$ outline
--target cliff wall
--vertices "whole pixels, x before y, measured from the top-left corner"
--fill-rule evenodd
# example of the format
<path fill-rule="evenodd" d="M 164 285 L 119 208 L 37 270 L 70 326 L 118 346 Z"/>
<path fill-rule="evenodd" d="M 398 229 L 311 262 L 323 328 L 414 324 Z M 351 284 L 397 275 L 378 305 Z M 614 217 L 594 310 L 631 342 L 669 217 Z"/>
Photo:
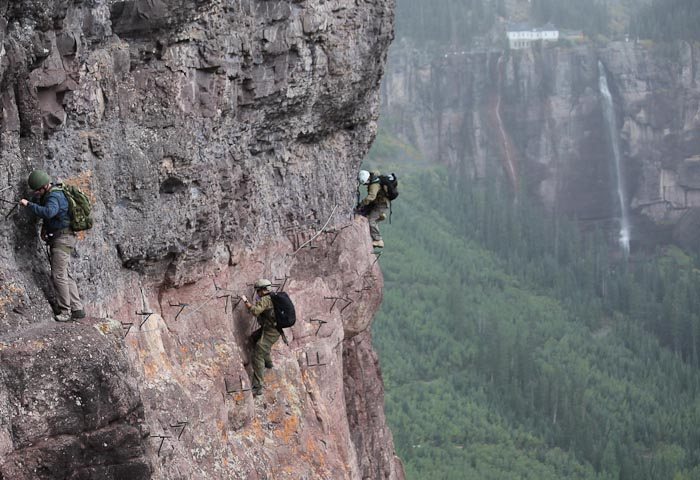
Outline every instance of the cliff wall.
<path fill-rule="evenodd" d="M 67 324 L 54 323 L 47 300 L 51 298 L 48 265 L 32 219 L 24 210 L 9 212 L 0 235 L 0 479 L 232 478 L 325 479 L 404 478 L 383 413 L 381 375 L 367 328 L 381 300 L 382 276 L 369 240 L 365 219 L 352 219 L 355 173 L 375 134 L 379 84 L 393 30 L 393 0 L 132 0 L 0 0 L 0 141 L 2 198 L 13 202 L 24 196 L 26 175 L 34 168 L 45 168 L 56 180 L 80 185 L 94 199 L 96 226 L 82 238 L 73 256 L 73 274 L 80 287 L 89 318 Z M 288 333 L 290 344 L 276 343 L 265 393 L 254 401 L 249 391 L 252 319 L 237 301 L 257 277 L 267 277 L 294 298 L 299 321 Z"/>
<path fill-rule="evenodd" d="M 567 46 L 537 45 L 525 50 L 480 49 L 465 51 L 454 49 L 430 53 L 403 40 L 391 55 L 383 88 L 383 116 L 389 129 L 418 147 L 432 161 L 443 163 L 477 178 L 498 174 L 508 179 L 514 190 L 523 189 L 535 194 L 549 208 L 582 220 L 614 224 L 620 212 L 610 141 L 604 118 L 599 79 L 602 72 L 606 76 L 615 105 L 627 202 L 633 214 L 632 243 L 641 244 L 675 241 L 687 246 L 697 246 L 699 193 L 696 176 L 700 149 L 700 46 L 687 43 L 667 46 L 628 42 L 613 42 L 603 47 L 584 42 Z"/>

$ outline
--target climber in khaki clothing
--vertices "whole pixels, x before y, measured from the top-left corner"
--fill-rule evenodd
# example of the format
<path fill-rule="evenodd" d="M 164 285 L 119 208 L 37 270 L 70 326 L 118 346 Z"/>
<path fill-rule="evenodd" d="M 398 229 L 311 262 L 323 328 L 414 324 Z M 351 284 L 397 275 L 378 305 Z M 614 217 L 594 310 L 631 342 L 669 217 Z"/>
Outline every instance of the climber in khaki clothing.
<path fill-rule="evenodd" d="M 367 194 L 359 203 L 356 210 L 368 218 L 370 235 L 371 235 L 373 247 L 384 248 L 384 243 L 377 223 L 386 220 L 386 213 L 389 209 L 391 201 L 387 198 L 385 190 L 381 188 L 380 179 L 380 171 L 375 171 L 369 172 L 365 170 L 361 170 L 358 174 L 358 183 L 361 185 L 367 185 Z"/>
<path fill-rule="evenodd" d="M 280 336 L 280 332 L 276 328 L 275 314 L 272 300 L 270 296 L 272 286 L 270 281 L 265 279 L 261 279 L 255 282 L 254 286 L 256 294 L 259 299 L 254 305 L 249 301 L 245 295 L 241 297 L 248 311 L 256 317 L 261 327 L 251 336 L 255 342 L 255 347 L 253 359 L 253 381 L 252 390 L 253 396 L 261 395 L 264 384 L 264 369 L 273 367 L 270 353 L 273 346 Z"/>
<path fill-rule="evenodd" d="M 77 242 L 75 234 L 70 227 L 69 204 L 67 197 L 61 190 L 53 188 L 49 175 L 41 170 L 34 170 L 30 175 L 27 182 L 29 187 L 33 192 L 39 203 L 31 202 L 25 199 L 20 200 L 21 205 L 28 208 L 34 215 L 43 219 L 41 237 L 50 247 L 50 258 L 52 278 L 56 294 L 57 308 L 56 321 L 64 322 L 73 319 L 80 319 L 86 317 L 76 283 L 69 273 L 71 254 Z"/>

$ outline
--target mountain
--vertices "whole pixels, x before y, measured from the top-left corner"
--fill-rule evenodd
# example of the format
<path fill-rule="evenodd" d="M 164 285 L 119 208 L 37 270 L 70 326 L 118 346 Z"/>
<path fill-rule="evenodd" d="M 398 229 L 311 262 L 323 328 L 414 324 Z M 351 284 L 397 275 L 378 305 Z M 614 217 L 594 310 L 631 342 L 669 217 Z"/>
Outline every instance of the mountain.
<path fill-rule="evenodd" d="M 628 263 L 614 256 L 602 232 L 584 234 L 571 221 L 543 214 L 537 202 L 523 197 L 514 207 L 506 183 L 461 180 L 445 168 L 412 163 L 387 163 L 387 155 L 377 156 L 379 150 L 410 158 L 412 150 L 384 133 L 370 158 L 384 170 L 398 172 L 400 193 L 393 206 L 392 223 L 382 225 L 385 247 L 380 259 L 385 281 L 384 300 L 372 328 L 386 386 L 386 412 L 408 479 L 566 479 L 655 480 L 661 478 L 691 479 L 698 477 L 698 431 L 700 423 L 697 407 L 700 378 L 698 352 L 700 263 L 675 247 Z"/>
<path fill-rule="evenodd" d="M 393 222 L 381 225 L 386 246 L 380 259 L 385 279 L 384 301 L 372 329 L 386 384 L 386 411 L 408 479 L 689 479 L 699 477 L 697 392 L 700 384 L 700 318 L 697 314 L 699 289 L 697 170 L 700 99 L 697 74 L 698 46 L 692 39 L 693 2 L 648 2 L 618 1 L 435 1 L 427 13 L 415 0 L 406 0 L 398 4 L 397 31 L 383 84 L 380 132 L 365 165 L 398 174 L 400 195 L 393 206 Z M 542 39 L 542 31 L 558 33 L 555 40 Z"/>
<path fill-rule="evenodd" d="M 45 169 L 54 180 L 80 186 L 94 203 L 95 227 L 82 235 L 72 258 L 72 269 L 89 317 L 62 325 L 52 320 L 50 271 L 34 220 L 24 209 L 7 211 L 0 241 L 0 479 L 81 479 L 404 478 L 383 413 L 383 384 L 367 328 L 382 299 L 382 274 L 375 262 L 364 218 L 353 219 L 356 171 L 376 132 L 379 84 L 393 32 L 393 2 L 205 0 L 0 0 L 0 177 L 3 199 L 13 203 L 26 196 L 26 178 L 35 167 Z M 267 373 L 267 389 L 255 400 L 250 393 L 252 318 L 239 300 L 261 276 L 289 293 L 296 305 L 298 322 L 273 349 L 274 368 Z"/>
<path fill-rule="evenodd" d="M 545 208 L 595 225 L 606 224 L 612 239 L 618 235 L 623 210 L 629 210 L 632 248 L 648 248 L 671 242 L 692 249 L 697 247 L 699 208 L 697 173 L 700 132 L 699 44 L 691 40 L 664 42 L 611 31 L 612 40 L 585 29 L 583 14 L 549 26 L 560 34 L 558 41 L 536 41 L 527 48 L 508 48 L 507 32 L 526 34 L 549 18 L 535 15 L 545 2 L 534 2 L 527 9 L 524 2 L 506 2 L 504 17 L 475 7 L 481 2 L 465 2 L 455 16 L 482 19 L 486 30 L 470 39 L 454 38 L 431 41 L 408 34 L 399 22 L 397 31 L 406 33 L 392 47 L 382 91 L 382 121 L 386 130 L 422 151 L 431 162 L 441 163 L 474 178 L 507 177 L 514 195 L 521 189 L 537 196 Z M 609 126 L 601 79 L 605 79 L 610 98 L 614 128 Z M 398 18 L 420 19 L 414 12 L 402 11 L 400 2 Z M 601 7 L 601 2 L 580 2 L 580 9 Z M 442 2 L 436 8 L 438 18 L 453 2 Z M 608 9 L 623 8 L 632 17 L 632 5 L 609 5 Z M 434 31 L 449 32 L 451 23 L 446 21 Z M 614 165 L 616 142 L 620 171 Z"/>

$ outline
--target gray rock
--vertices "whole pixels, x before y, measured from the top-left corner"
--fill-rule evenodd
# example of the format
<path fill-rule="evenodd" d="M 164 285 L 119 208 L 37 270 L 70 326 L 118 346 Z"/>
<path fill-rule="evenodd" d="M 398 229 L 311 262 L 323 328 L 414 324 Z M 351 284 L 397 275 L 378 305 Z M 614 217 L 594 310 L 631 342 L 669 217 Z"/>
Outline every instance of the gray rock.
<path fill-rule="evenodd" d="M 366 330 L 381 300 L 381 273 L 372 255 L 365 219 L 352 220 L 356 171 L 376 132 L 379 84 L 393 30 L 393 1 L 305 0 L 292 1 L 142 0 L 116 2 L 108 0 L 0 0 L 1 180 L 3 199 L 25 198 L 25 178 L 33 168 L 45 168 L 55 180 L 79 185 L 94 201 L 95 228 L 83 234 L 71 266 L 91 321 L 57 326 L 51 319 L 49 270 L 33 219 L 23 210 L 11 214 L 0 234 L 0 356 L 0 477 L 17 479 L 202 478 L 361 478 L 372 430 L 381 429 L 385 447 L 370 460 L 381 478 L 403 479 L 384 421 L 351 425 L 345 403 L 343 353 L 355 345 L 343 341 Z M 266 390 L 255 401 L 246 390 L 250 385 L 248 334 L 252 321 L 236 300 L 258 276 L 284 281 L 302 316 L 289 334 L 292 345 L 276 344 Z M 352 406 L 375 411 L 383 406 L 358 388 Z M 376 370 L 376 364 L 364 354 L 357 368 Z M 326 296 L 346 299 L 332 308 Z M 325 224 L 327 230 L 300 250 Z"/>
<path fill-rule="evenodd" d="M 80 324 L 60 324 L 52 321 L 26 329 L 14 335 L 3 336 L 0 345 L 0 412 L 4 427 L 0 431 L 0 472 L 4 478 L 23 479 L 71 478 L 80 471 L 81 478 L 119 479 L 128 474 L 140 478 L 150 478 L 151 469 L 146 455 L 142 430 L 143 410 L 136 382 L 120 342 L 108 338 L 99 330 L 108 331 L 114 326 L 104 323 L 94 328 Z"/>

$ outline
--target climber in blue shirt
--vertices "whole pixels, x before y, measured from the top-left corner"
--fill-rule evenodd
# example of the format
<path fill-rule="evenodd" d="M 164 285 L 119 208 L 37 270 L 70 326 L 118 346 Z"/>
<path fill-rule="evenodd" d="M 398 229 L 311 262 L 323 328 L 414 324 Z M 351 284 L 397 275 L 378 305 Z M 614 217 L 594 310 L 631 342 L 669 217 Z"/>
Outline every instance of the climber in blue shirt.
<path fill-rule="evenodd" d="M 69 203 L 65 193 L 59 189 L 53 188 L 49 175 L 41 170 L 33 170 L 28 179 L 28 185 L 39 199 L 39 203 L 31 202 L 25 199 L 20 200 L 21 205 L 28 208 L 35 216 L 43 219 L 41 238 L 50 246 L 50 259 L 52 274 L 52 279 L 56 293 L 57 306 L 55 320 L 63 322 L 73 319 L 85 318 L 85 314 L 76 283 L 68 271 L 72 252 L 77 242 L 76 236 L 70 226 Z"/>

